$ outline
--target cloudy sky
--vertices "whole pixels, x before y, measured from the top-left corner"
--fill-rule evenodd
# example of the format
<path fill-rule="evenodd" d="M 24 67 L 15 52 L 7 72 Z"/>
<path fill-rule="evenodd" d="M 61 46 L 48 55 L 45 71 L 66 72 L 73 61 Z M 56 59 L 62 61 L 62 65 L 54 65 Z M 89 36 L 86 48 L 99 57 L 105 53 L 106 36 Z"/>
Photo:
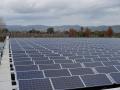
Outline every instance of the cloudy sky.
<path fill-rule="evenodd" d="M 7 24 L 11 24 L 26 25 L 33 24 L 52 25 L 65 25 L 63 24 L 72 25 L 93 25 L 91 26 L 100 25 L 120 25 L 120 0 L 0 0 L 0 17 L 4 18 L 4 19 Z"/>

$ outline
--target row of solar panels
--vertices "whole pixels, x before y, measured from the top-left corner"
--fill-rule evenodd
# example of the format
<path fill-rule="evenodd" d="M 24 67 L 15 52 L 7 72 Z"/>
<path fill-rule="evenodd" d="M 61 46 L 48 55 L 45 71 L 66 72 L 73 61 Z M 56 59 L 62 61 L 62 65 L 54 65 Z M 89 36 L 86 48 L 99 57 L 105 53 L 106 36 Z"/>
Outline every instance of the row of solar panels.
<path fill-rule="evenodd" d="M 108 41 L 103 40 L 102 38 L 101 43 L 98 39 L 96 42 L 91 39 L 90 41 L 83 39 L 83 41 L 78 41 L 78 39 L 74 39 L 76 41 L 71 41 L 72 39 L 61 39 L 52 39 L 54 40 L 48 39 L 11 39 L 12 55 L 19 84 L 19 89 L 22 90 L 41 90 L 68 89 L 85 88 L 101 86 L 107 86 L 115 84 L 120 84 L 120 77 L 119 79 L 120 73 L 120 58 L 119 53 L 120 55 L 120 49 L 119 47 L 115 48 L 113 44 Z M 105 46 L 108 45 L 108 42 L 109 42 L 110 46 L 109 47 Z M 81 49 L 83 47 L 80 45 L 84 45 L 86 46 Z M 77 50 L 76 48 L 81 48 Z M 74 44 L 71 43 L 74 42 Z"/>

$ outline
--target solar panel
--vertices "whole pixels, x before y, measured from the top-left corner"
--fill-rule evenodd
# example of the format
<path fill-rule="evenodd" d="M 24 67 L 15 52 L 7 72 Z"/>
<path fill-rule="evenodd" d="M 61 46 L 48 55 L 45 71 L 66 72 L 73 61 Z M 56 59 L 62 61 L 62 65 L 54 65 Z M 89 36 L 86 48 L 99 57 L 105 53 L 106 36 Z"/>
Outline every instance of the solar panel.
<path fill-rule="evenodd" d="M 13 58 L 21 58 L 21 57 L 25 58 L 29 57 L 26 55 L 22 55 L 18 56 L 13 56 Z"/>
<path fill-rule="evenodd" d="M 74 53 L 72 54 L 65 53 L 67 54 L 63 54 L 63 56 L 76 56 Z"/>
<path fill-rule="evenodd" d="M 18 66 L 14 67 L 16 68 L 16 71 L 25 71 L 34 70 L 38 70 L 38 67 L 35 65 L 30 65 L 26 66 Z"/>
<path fill-rule="evenodd" d="M 84 55 L 85 58 L 98 58 L 98 56 L 96 55 Z"/>
<path fill-rule="evenodd" d="M 120 62 L 118 61 L 112 61 L 108 62 L 103 62 L 103 64 L 107 66 L 116 65 L 120 65 Z"/>
<path fill-rule="evenodd" d="M 94 68 L 96 69 L 98 73 L 107 73 L 118 72 L 118 70 L 113 66 L 105 66 L 103 67 L 98 67 Z"/>
<path fill-rule="evenodd" d="M 107 86 L 111 86 L 114 84 L 120 84 L 120 40 L 118 39 L 110 39 L 98 38 L 96 39 L 90 38 L 91 39 L 85 38 L 37 38 L 12 38 L 11 40 L 10 38 L 12 53 L 13 63 L 15 67 L 16 77 L 19 85 L 19 90 L 54 90 L 58 89 L 62 90 L 69 89 L 82 89 Z M 113 44 L 115 43 L 116 45 Z"/>
<path fill-rule="evenodd" d="M 48 58 L 52 59 L 65 59 L 65 57 L 59 56 L 52 56 Z"/>
<path fill-rule="evenodd" d="M 54 64 L 53 60 L 43 60 L 39 61 L 34 61 L 36 65 L 37 64 Z"/>
<path fill-rule="evenodd" d="M 22 54 L 24 53 L 20 54 L 19 53 L 15 55 L 12 56 L 15 57 L 28 57 L 28 55 L 24 54 L 26 53 Z"/>
<path fill-rule="evenodd" d="M 85 67 L 96 67 L 103 66 L 102 62 L 88 62 L 84 63 Z"/>
<path fill-rule="evenodd" d="M 75 59 L 75 61 L 80 63 L 87 62 L 93 62 L 93 60 L 91 59 Z"/>
<path fill-rule="evenodd" d="M 49 79 L 34 79 L 32 80 L 19 80 L 19 89 L 22 90 L 52 90 L 52 87 Z"/>
<path fill-rule="evenodd" d="M 110 76 L 112 77 L 116 84 L 120 84 L 120 73 L 111 73 Z"/>
<path fill-rule="evenodd" d="M 33 65 L 35 63 L 32 61 L 23 61 L 19 62 L 14 62 L 15 65 Z"/>
<path fill-rule="evenodd" d="M 73 68 L 75 69 L 70 69 L 71 74 L 74 75 L 81 75 L 90 74 L 94 74 L 93 70 L 90 68 Z"/>
<path fill-rule="evenodd" d="M 36 54 L 29 54 L 30 57 L 41 57 L 39 58 L 44 57 L 44 55 Z"/>
<path fill-rule="evenodd" d="M 107 77 L 105 74 L 97 74 L 95 75 L 87 75 L 81 76 L 84 82 L 87 87 L 101 86 L 107 85 L 111 85 L 112 83 Z"/>
<path fill-rule="evenodd" d="M 44 70 L 45 76 L 48 77 L 55 77 L 66 76 L 70 76 L 70 74 L 68 70 L 66 69 L 60 69 L 56 70 Z"/>
<path fill-rule="evenodd" d="M 120 72 L 120 65 L 116 66 L 115 66 L 117 70 L 119 70 Z"/>
<path fill-rule="evenodd" d="M 83 58 L 83 56 L 68 56 L 69 59 L 78 59 Z"/>
<path fill-rule="evenodd" d="M 80 63 L 71 63 L 67 64 L 61 64 L 62 68 L 75 68 L 82 67 Z"/>
<path fill-rule="evenodd" d="M 58 64 L 59 62 L 59 64 L 62 63 L 73 63 L 73 61 L 71 60 L 54 60 L 54 62 Z"/>
<path fill-rule="evenodd" d="M 21 79 L 27 79 L 40 78 L 44 78 L 43 73 L 42 71 L 30 71 L 26 72 L 17 72 L 17 76 L 18 80 Z"/>
<path fill-rule="evenodd" d="M 40 70 L 51 69 L 61 69 L 60 64 L 45 64 L 47 65 L 43 64 L 45 65 L 41 64 L 43 65 L 39 65 Z"/>
<path fill-rule="evenodd" d="M 98 61 L 104 61 L 102 62 L 106 61 L 110 61 L 106 58 L 93 58 L 93 60 L 97 62 Z"/>
<path fill-rule="evenodd" d="M 111 61 L 115 61 L 120 60 L 120 57 L 113 57 L 111 58 L 107 58 Z"/>
<path fill-rule="evenodd" d="M 32 57 L 31 56 L 32 60 L 38 61 L 43 60 L 48 60 L 48 57 Z"/>
<path fill-rule="evenodd" d="M 72 89 L 83 88 L 84 86 L 84 85 L 78 76 L 74 76 L 70 77 L 64 77 L 52 78 L 53 85 L 55 89 Z"/>
<path fill-rule="evenodd" d="M 44 54 L 47 56 L 61 56 L 58 54 Z"/>
<path fill-rule="evenodd" d="M 20 57 L 14 58 L 13 56 L 13 60 L 16 61 L 31 61 L 31 58 L 27 57 Z"/>

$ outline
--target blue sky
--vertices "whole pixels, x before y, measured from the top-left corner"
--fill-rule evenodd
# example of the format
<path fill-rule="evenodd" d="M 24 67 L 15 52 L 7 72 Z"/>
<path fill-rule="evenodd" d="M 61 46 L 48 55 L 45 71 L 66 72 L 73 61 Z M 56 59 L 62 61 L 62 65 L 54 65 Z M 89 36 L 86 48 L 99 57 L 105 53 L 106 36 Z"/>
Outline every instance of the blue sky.
<path fill-rule="evenodd" d="M 102 25 L 120 25 L 120 0 L 0 0 L 1 1 L 0 6 L 0 17 L 4 18 L 5 22 L 8 24 L 27 25 L 32 24 L 51 25 L 85 25 L 89 26 Z"/>

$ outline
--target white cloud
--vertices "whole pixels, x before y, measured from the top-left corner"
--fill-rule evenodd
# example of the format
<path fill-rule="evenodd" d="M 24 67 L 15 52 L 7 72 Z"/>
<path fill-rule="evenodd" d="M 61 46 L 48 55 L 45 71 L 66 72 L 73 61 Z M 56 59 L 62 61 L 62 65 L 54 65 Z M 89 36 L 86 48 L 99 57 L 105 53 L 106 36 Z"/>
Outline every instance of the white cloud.
<path fill-rule="evenodd" d="M 120 0 L 2 0 L 0 4 L 0 16 L 4 17 L 7 23 L 10 24 L 33 24 L 53 24 L 57 25 L 62 24 L 74 24 L 91 25 L 110 24 L 120 24 Z M 116 18 L 114 22 L 113 23 L 112 17 Z M 106 22 L 107 21 L 109 22 Z"/>

